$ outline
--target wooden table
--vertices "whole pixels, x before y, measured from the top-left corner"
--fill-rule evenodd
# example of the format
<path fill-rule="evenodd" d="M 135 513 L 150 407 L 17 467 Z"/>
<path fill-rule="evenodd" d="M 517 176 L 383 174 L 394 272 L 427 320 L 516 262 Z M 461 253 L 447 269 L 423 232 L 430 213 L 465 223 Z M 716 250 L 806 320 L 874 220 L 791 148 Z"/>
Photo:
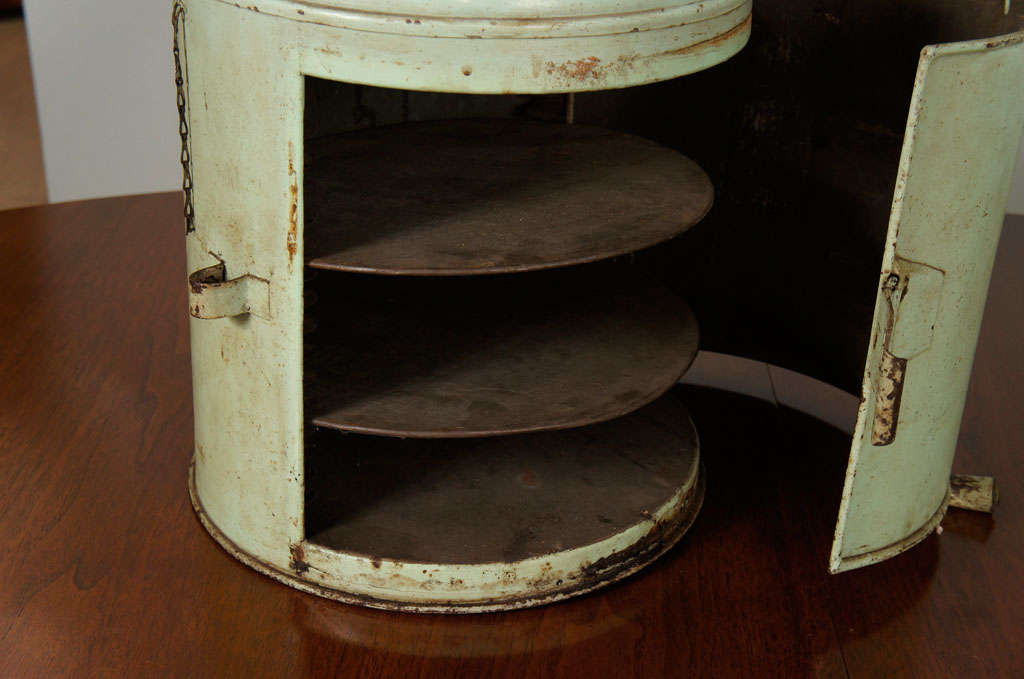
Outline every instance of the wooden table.
<path fill-rule="evenodd" d="M 1023 380 L 1024 218 L 1007 227 L 1000 249 L 962 431 L 957 471 L 997 476 L 1003 495 L 995 517 L 952 510 L 943 523 L 944 532 L 888 563 L 834 577 L 825 571 L 849 444 L 848 435 L 784 404 L 817 403 L 818 417 L 836 417 L 820 408 L 851 403 L 823 385 L 779 371 L 755 371 L 745 378 L 789 397 L 765 401 L 703 387 L 683 386 L 701 433 L 709 480 L 706 504 L 690 534 L 668 555 L 643 573 L 600 593 L 553 606 L 520 612 L 456 617 L 395 614 L 345 606 L 304 595 L 254 573 L 225 554 L 198 525 L 185 493 L 192 424 L 180 201 L 176 193 L 66 204 L 0 213 L 0 475 L 0 677 L 185 676 L 615 677 L 698 676 L 1024 677 L 1024 567 Z"/>

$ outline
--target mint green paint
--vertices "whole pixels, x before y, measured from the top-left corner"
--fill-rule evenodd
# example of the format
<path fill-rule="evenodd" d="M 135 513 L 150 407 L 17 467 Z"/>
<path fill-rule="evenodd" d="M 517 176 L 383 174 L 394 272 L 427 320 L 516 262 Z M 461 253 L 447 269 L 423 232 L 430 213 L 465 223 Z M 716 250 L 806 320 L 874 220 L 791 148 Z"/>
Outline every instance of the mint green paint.
<path fill-rule="evenodd" d="M 923 539 L 940 521 L 948 500 L 948 483 L 993 261 L 1000 235 L 1024 119 L 1024 32 L 991 39 L 929 46 L 922 51 L 897 180 L 864 379 L 863 393 L 831 559 L 832 571 L 846 570 L 888 559 Z M 891 388 L 882 372 L 883 353 L 908 360 L 895 438 L 889 445 L 872 445 L 872 431 L 881 390 Z"/>

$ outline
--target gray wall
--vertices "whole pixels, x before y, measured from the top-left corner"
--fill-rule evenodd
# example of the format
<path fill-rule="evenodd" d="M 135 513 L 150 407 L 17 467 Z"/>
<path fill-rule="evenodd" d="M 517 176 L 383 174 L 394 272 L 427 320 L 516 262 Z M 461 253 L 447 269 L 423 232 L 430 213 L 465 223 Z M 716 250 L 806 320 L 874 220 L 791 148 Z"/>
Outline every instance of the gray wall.
<path fill-rule="evenodd" d="M 177 127 L 170 54 L 171 45 L 170 0 L 103 0 L 96 2 L 57 0 L 24 0 L 24 4 L 42 138 L 49 200 L 58 202 L 104 196 L 174 190 L 180 185 L 180 169 L 177 165 Z"/>

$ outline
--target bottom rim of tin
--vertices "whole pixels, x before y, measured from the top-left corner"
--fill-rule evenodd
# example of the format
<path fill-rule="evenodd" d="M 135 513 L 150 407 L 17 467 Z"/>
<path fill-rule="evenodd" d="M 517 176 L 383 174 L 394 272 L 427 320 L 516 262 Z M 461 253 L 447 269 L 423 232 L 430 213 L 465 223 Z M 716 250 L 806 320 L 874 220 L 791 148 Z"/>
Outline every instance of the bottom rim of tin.
<path fill-rule="evenodd" d="M 833 555 L 829 570 L 832 574 L 836 574 L 876 564 L 894 557 L 914 547 L 926 539 L 939 525 L 944 518 L 950 505 L 951 494 L 948 488 L 942 501 L 934 513 L 929 517 L 927 521 L 911 534 L 893 543 L 874 550 L 849 556 L 843 556 L 837 553 Z M 837 540 L 836 545 L 840 544 Z"/>
<path fill-rule="evenodd" d="M 202 526 L 227 553 L 252 569 L 277 581 L 306 593 L 348 604 L 393 611 L 428 613 L 464 614 L 513 610 L 540 606 L 588 593 L 615 583 L 632 575 L 656 560 L 677 544 L 692 525 L 702 506 L 705 492 L 705 470 L 698 456 L 696 478 L 675 513 L 664 518 L 640 539 L 616 553 L 608 557 L 609 564 L 592 577 L 560 588 L 520 597 L 472 601 L 432 602 L 410 602 L 380 599 L 356 593 L 330 588 L 296 576 L 261 560 L 241 548 L 222 532 L 205 511 L 196 489 L 195 476 L 195 461 L 193 455 L 188 474 L 188 490 L 191 503 Z"/>

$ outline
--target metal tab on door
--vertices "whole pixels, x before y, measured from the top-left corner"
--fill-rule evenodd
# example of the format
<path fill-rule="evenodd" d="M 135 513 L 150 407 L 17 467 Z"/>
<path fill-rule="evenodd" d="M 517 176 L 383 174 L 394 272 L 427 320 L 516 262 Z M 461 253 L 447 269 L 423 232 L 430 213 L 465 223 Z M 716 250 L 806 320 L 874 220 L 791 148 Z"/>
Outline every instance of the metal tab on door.
<path fill-rule="evenodd" d="M 889 326 L 884 340 L 871 443 L 876 446 L 890 445 L 896 438 L 903 387 L 907 377 L 909 360 L 927 351 L 931 344 L 936 320 L 939 310 L 944 272 L 933 267 L 897 257 L 895 262 L 898 273 L 891 274 L 882 289 L 889 306 Z"/>

